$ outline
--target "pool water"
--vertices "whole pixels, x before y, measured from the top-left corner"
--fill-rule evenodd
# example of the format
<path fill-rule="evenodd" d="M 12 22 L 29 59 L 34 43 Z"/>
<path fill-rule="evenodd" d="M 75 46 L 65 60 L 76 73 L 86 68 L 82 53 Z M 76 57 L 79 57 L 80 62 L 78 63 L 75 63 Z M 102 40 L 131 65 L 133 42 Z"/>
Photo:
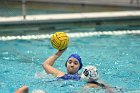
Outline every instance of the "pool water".
<path fill-rule="evenodd" d="M 98 36 L 78 38 L 70 38 L 70 41 L 69 46 L 67 50 L 56 62 L 55 67 L 65 72 L 66 72 L 65 65 L 64 67 L 65 62 L 71 53 L 77 53 L 81 56 L 84 66 L 89 65 L 93 65 L 97 66 L 100 76 L 100 80 L 101 80 L 110 85 L 113 87 L 117 87 L 117 88 L 113 90 L 117 93 L 139 93 L 140 91 L 140 35 L 119 35 L 115 36 L 111 35 L 110 36 L 104 35 L 100 36 Z M 81 91 L 81 89 L 83 93 L 104 93 L 106 92 L 102 89 L 95 89 L 83 90 L 82 89 L 85 84 L 85 82 L 81 81 L 68 81 L 58 80 L 52 76 L 45 73 L 44 69 L 42 68 L 42 64 L 45 60 L 47 58 L 51 55 L 55 53 L 57 50 L 53 48 L 52 47 L 50 43 L 49 39 L 43 39 L 41 40 L 20 40 L 4 41 L 0 41 L 0 69 L 1 67 L 0 74 L 0 93 L 14 93 L 15 90 L 24 85 L 25 85 L 29 86 L 30 92 L 37 89 L 43 90 L 47 92 L 48 93 L 75 93 Z"/>

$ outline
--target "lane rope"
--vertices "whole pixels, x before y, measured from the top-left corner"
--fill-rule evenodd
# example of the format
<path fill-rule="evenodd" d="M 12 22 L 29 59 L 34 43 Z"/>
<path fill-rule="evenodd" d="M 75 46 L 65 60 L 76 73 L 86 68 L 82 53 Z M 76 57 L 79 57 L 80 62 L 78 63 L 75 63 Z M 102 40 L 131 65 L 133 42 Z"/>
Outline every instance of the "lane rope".
<path fill-rule="evenodd" d="M 85 37 L 95 36 L 102 35 L 118 35 L 133 34 L 140 34 L 140 30 L 129 30 L 125 31 L 105 31 L 91 32 L 81 32 L 67 33 L 70 38 L 74 38 Z M 50 38 L 52 34 L 41 34 L 39 35 L 25 35 L 17 36 L 19 35 L 15 36 L 0 36 L 0 41 L 15 40 L 24 40 L 39 39 L 45 39 Z"/>

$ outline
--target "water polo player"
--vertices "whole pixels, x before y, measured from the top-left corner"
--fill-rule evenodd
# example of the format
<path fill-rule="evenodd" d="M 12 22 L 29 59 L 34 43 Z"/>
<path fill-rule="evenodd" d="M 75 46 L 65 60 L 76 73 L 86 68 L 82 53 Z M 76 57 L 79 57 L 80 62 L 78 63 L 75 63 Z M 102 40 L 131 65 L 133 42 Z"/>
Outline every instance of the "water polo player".
<path fill-rule="evenodd" d="M 88 65 L 90 66 L 86 66 L 83 70 L 81 76 L 81 78 L 82 80 L 87 82 L 87 84 L 84 88 L 85 91 L 85 88 L 89 87 L 96 88 L 100 88 L 107 89 L 105 90 L 109 93 L 114 93 L 112 89 L 110 89 L 112 88 L 107 85 L 103 83 L 99 80 L 99 74 L 97 68 L 94 66 Z"/>
<path fill-rule="evenodd" d="M 61 56 L 66 49 L 62 49 L 64 50 L 58 50 L 58 52 L 49 57 L 43 64 L 43 66 L 45 70 L 48 74 L 52 74 L 59 78 L 66 80 L 70 80 L 68 79 L 75 80 L 80 80 L 80 74 L 79 76 L 78 72 L 82 67 L 83 66 L 80 56 L 76 54 L 72 54 L 68 59 L 65 64 L 65 65 L 67 69 L 67 74 L 65 74 L 65 73 L 61 71 L 56 68 L 53 67 L 53 65 L 57 59 L 58 58 Z"/>

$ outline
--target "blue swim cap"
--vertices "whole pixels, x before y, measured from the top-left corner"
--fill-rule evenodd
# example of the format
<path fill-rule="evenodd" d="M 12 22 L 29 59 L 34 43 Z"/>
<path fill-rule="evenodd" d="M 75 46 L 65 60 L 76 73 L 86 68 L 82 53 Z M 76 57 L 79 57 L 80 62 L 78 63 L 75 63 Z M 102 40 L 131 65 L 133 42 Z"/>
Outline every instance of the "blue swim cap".
<path fill-rule="evenodd" d="M 80 65 L 79 70 L 81 69 L 83 65 L 80 57 L 78 54 L 71 54 L 68 59 L 70 58 L 76 58 L 79 62 Z M 67 65 L 67 61 L 69 60 L 67 60 L 65 64 L 66 67 Z"/>

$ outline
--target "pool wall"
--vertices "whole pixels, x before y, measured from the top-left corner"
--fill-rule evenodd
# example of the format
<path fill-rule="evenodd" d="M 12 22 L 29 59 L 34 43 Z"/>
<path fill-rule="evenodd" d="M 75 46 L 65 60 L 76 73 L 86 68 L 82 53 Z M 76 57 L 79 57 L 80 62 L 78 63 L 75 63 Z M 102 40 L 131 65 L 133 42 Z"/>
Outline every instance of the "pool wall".
<path fill-rule="evenodd" d="M 71 26 L 81 25 L 86 26 L 84 27 L 91 25 L 89 24 L 93 24 L 93 27 L 96 27 L 96 31 L 107 30 L 135 30 L 140 29 L 140 11 L 119 11 L 115 12 L 100 12 L 82 13 L 75 13 L 59 14 L 55 14 L 37 15 L 27 15 L 25 20 L 22 16 L 8 17 L 0 17 L 0 32 L 3 32 L 8 30 L 12 31 L 13 27 L 15 32 L 16 30 L 14 29 L 23 29 L 36 30 L 43 29 L 47 31 L 48 30 L 64 30 L 61 28 L 64 28 L 65 29 L 70 27 Z M 115 29 L 112 27 L 115 26 Z M 112 26 L 111 28 L 108 26 Z M 133 29 L 129 29 L 130 27 Z M 104 28 L 106 29 L 101 29 Z M 128 29 L 126 29 L 127 27 Z"/>
<path fill-rule="evenodd" d="M 133 1 L 129 0 L 26 0 L 26 2 L 37 2 L 48 3 L 63 4 L 75 4 L 84 6 L 87 5 L 91 5 L 106 6 L 113 6 L 126 7 L 140 7 L 140 6 L 139 6 L 140 2 L 136 0 L 131 0 Z M 12 1 L 17 1 L 23 2 L 21 1 L 23 0 L 12 0 Z M 6 1 L 11 1 L 9 0 Z"/>
<path fill-rule="evenodd" d="M 46 3 L 42 4 L 36 4 L 38 5 L 31 3 L 32 4 L 27 3 L 28 13 L 31 12 L 31 13 L 26 15 L 26 17 L 25 19 L 22 15 L 21 3 L 13 2 L 12 1 L 16 1 L 17 0 L 13 0 L 10 2 L 7 0 L 4 3 L 4 5 L 1 5 L 2 7 L 1 11 L 3 11 L 7 16 L 4 16 L 3 13 L 0 17 L 0 36 L 15 35 L 24 35 L 28 33 L 31 34 L 35 34 L 33 33 L 37 32 L 37 34 L 54 32 L 55 31 L 64 31 L 68 29 L 75 29 L 72 31 L 76 31 L 76 29 L 79 29 L 80 32 L 83 27 L 85 29 L 92 28 L 94 32 L 99 31 L 112 31 L 131 30 L 139 30 L 140 28 L 140 11 L 138 10 L 129 10 L 129 9 L 126 11 L 111 11 L 111 9 L 108 9 L 108 11 L 104 11 L 103 9 L 107 7 L 101 7 L 100 9 L 96 7 L 95 10 L 97 9 L 102 10 L 102 11 L 103 12 L 97 11 L 99 12 L 91 11 L 93 12 L 89 11 L 86 10 L 90 10 L 90 8 L 94 9 L 94 7 L 87 7 L 83 6 L 83 7 L 80 8 L 84 10 L 84 9 L 88 12 L 82 11 L 77 11 L 80 7 L 76 8 L 78 6 L 71 6 L 71 9 L 65 6 L 58 6 L 50 5 Z M 50 11 L 52 7 L 56 7 L 51 10 L 53 11 L 59 7 L 58 11 L 59 11 L 64 8 L 65 12 L 64 13 L 60 12 L 54 13 L 47 13 L 50 12 L 46 9 L 50 9 Z M 7 9 L 11 9 L 11 11 L 5 12 Z M 44 6 L 40 8 L 42 9 L 36 9 L 40 6 Z M 40 12 L 38 11 L 42 11 L 43 8 L 45 11 L 46 12 Z M 70 12 L 72 10 L 74 10 L 77 9 L 76 11 L 74 11 Z M 66 13 L 67 10 L 70 11 Z M 59 2 L 58 5 L 60 4 L 61 5 Z M 21 11 L 20 12 L 20 13 L 17 12 Z M 9 15 L 6 14 L 11 14 Z"/>
<path fill-rule="evenodd" d="M 119 11 L 117 12 L 101 12 L 85 13 L 79 13 L 63 14 L 55 14 L 39 15 L 27 15 L 25 20 L 22 16 L 10 17 L 0 17 L 0 25 L 6 25 L 11 24 L 9 25 L 18 24 L 25 24 L 42 23 L 60 23 L 65 22 L 63 23 L 68 22 L 81 22 L 86 21 L 84 22 L 91 21 L 101 21 L 105 20 L 103 21 L 113 20 L 111 21 L 118 20 L 126 20 L 124 19 L 128 20 L 135 19 L 140 20 L 140 11 Z"/>

